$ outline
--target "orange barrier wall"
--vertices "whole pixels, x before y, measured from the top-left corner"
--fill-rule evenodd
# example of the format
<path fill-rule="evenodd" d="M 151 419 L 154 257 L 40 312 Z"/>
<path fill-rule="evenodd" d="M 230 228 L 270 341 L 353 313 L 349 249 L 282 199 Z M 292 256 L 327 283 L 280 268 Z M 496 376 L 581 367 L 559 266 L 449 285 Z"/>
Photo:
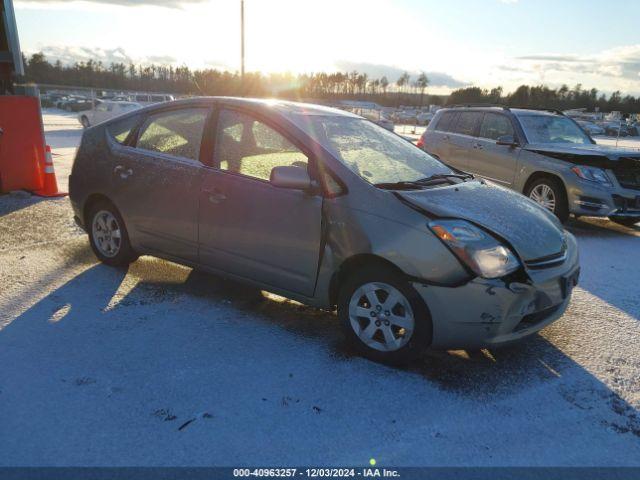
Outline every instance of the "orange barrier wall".
<path fill-rule="evenodd" d="M 42 119 L 39 101 L 38 97 L 22 96 L 0 96 L 0 127 L 4 132 L 0 137 L 0 191 L 5 192 L 22 189 L 29 190 L 38 190 L 43 188 L 44 181 L 45 145 Z"/>

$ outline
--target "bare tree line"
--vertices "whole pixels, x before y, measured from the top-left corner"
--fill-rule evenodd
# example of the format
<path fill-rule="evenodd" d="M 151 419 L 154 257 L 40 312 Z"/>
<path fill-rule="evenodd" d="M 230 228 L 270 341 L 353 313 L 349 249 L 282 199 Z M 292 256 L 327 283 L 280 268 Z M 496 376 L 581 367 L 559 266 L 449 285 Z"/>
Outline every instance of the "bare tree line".
<path fill-rule="evenodd" d="M 301 98 L 313 98 L 329 100 L 352 99 L 372 101 L 389 106 L 407 105 L 420 106 L 427 104 L 448 105 L 470 103 L 500 103 L 513 106 L 555 108 L 561 109 L 576 108 L 599 109 L 603 111 L 619 110 L 625 113 L 640 113 L 640 99 L 617 91 L 607 96 L 596 89 L 583 89 L 581 84 L 571 88 L 565 85 L 556 89 L 542 85 L 536 86 L 521 85 L 514 92 L 505 95 L 501 86 L 488 90 L 475 87 L 462 88 L 454 91 L 448 96 L 427 95 L 426 90 L 430 83 L 427 75 L 422 73 L 413 78 L 406 72 L 393 82 L 385 76 L 373 78 L 365 73 L 356 71 L 346 72 L 300 74 L 282 73 L 274 74 L 246 73 L 243 81 L 239 73 L 212 69 L 200 69 L 192 70 L 186 66 L 156 65 L 113 63 L 106 65 L 99 61 L 76 62 L 72 65 L 65 65 L 58 61 L 51 63 L 41 52 L 24 59 L 26 81 L 39 83 L 122 90 L 153 91 L 192 95 L 237 95 L 261 97 L 270 96 L 294 99 Z"/>

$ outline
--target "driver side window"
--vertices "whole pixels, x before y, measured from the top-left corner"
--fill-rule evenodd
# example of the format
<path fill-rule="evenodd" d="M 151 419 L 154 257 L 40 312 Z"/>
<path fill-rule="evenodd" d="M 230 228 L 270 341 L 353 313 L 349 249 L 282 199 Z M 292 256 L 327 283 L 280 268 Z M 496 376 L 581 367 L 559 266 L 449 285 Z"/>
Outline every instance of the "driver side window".
<path fill-rule="evenodd" d="M 306 169 L 308 165 L 308 159 L 300 150 L 279 133 L 264 123 L 246 114 L 230 110 L 221 110 L 218 121 L 218 132 L 215 150 L 220 169 L 267 181 L 269 180 L 272 169 L 277 166 L 296 166 Z"/>

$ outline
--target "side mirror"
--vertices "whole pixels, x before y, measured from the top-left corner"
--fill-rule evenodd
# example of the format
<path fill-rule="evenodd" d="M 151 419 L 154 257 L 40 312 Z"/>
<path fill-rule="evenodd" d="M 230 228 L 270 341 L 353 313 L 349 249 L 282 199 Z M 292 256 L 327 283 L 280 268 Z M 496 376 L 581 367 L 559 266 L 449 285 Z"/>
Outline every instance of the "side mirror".
<path fill-rule="evenodd" d="M 275 187 L 299 190 L 308 190 L 314 185 L 306 170 L 307 169 L 296 166 L 278 166 L 271 169 L 270 182 Z"/>
<path fill-rule="evenodd" d="M 516 141 L 514 136 L 512 135 L 506 135 L 499 137 L 496 141 L 496 145 L 502 145 L 506 146 L 513 147 L 519 146 L 518 142 Z"/>

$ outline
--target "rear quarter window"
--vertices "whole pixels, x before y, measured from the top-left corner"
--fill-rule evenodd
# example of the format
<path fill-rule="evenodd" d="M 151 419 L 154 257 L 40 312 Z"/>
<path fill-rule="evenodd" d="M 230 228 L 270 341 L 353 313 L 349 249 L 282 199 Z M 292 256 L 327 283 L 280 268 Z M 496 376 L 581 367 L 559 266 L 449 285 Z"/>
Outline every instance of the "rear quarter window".
<path fill-rule="evenodd" d="M 456 112 L 444 112 L 439 119 L 435 125 L 435 130 L 443 132 L 451 132 L 455 124 L 455 118 Z"/>

